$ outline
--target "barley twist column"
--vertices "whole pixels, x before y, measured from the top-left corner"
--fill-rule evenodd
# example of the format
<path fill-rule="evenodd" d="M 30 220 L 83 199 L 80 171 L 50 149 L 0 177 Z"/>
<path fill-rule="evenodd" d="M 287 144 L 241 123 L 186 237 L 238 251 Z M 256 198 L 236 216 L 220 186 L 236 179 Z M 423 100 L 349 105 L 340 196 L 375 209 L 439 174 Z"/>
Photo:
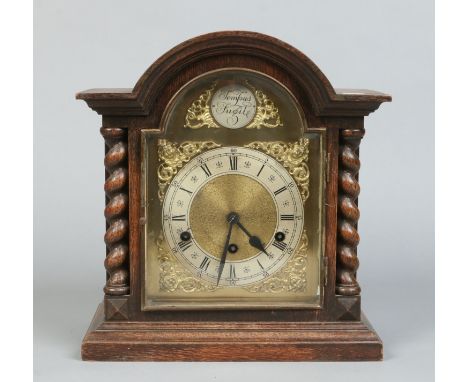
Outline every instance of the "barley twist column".
<path fill-rule="evenodd" d="M 104 212 L 107 224 L 107 229 L 104 238 L 107 248 L 106 258 L 104 263 L 108 276 L 104 291 L 108 295 L 124 295 L 129 293 L 128 246 L 128 232 L 129 228 L 128 219 L 128 185 L 127 142 L 127 133 L 126 129 L 116 128 L 101 128 L 101 133 L 105 139 L 106 147 L 106 153 L 104 162 L 107 176 L 104 187 L 106 195 L 106 206 Z"/>
<path fill-rule="evenodd" d="M 360 291 L 360 287 L 356 279 L 356 272 L 359 265 L 359 261 L 357 255 L 357 248 L 360 239 L 357 229 L 357 225 L 360 215 L 357 203 L 357 199 L 360 191 L 360 187 L 357 178 L 360 167 L 360 163 L 358 151 L 361 140 L 365 133 L 364 129 L 346 129 L 340 131 L 339 171 L 338 180 L 339 184 L 338 209 L 338 216 L 336 282 L 336 294 L 341 295 L 350 296 L 359 295 Z"/>

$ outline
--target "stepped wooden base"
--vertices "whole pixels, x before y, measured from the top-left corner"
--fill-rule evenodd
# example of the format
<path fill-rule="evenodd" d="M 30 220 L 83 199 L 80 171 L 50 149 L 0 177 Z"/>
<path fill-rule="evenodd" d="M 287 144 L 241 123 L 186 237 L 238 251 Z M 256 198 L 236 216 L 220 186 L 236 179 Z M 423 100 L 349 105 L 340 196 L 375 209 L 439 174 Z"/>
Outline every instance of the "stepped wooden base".
<path fill-rule="evenodd" d="M 382 359 L 382 342 L 365 317 L 359 322 L 352 321 L 334 322 L 273 322 L 209 322 L 147 322 L 105 321 L 102 303 L 98 308 L 89 329 L 82 342 L 82 359 L 101 361 L 370 361 Z"/>

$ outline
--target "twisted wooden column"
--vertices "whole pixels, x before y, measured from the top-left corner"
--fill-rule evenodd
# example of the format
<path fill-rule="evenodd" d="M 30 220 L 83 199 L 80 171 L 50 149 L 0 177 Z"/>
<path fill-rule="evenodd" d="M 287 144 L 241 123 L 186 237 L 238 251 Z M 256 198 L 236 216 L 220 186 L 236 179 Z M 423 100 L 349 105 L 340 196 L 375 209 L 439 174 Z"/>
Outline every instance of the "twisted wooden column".
<path fill-rule="evenodd" d="M 360 167 L 360 163 L 358 151 L 361 140 L 365 133 L 365 129 L 345 129 L 340 131 L 339 172 L 338 221 L 336 279 L 336 294 L 350 296 L 359 295 L 360 291 L 360 287 L 356 279 L 356 272 L 359 265 L 359 261 L 357 255 L 357 248 L 360 239 L 357 229 L 357 225 L 360 215 L 357 203 L 357 199 L 360 191 L 360 187 L 357 178 Z"/>
<path fill-rule="evenodd" d="M 128 232 L 129 228 L 128 219 L 128 187 L 127 140 L 127 130 L 119 128 L 101 128 L 101 133 L 105 139 L 106 147 L 106 153 L 104 162 L 106 170 L 106 179 L 104 187 L 106 195 L 106 205 L 104 213 L 106 218 L 107 228 L 104 238 L 107 248 L 106 258 L 104 264 L 108 275 L 106 284 L 104 288 L 104 292 L 109 295 L 124 295 L 129 293 L 128 246 Z"/>

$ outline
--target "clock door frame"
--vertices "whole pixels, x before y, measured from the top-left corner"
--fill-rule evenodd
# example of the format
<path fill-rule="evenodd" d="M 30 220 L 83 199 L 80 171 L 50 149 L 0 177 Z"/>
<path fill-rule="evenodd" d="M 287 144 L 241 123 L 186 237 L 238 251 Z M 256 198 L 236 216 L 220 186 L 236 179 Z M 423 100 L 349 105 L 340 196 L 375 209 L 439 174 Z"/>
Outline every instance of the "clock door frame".
<path fill-rule="evenodd" d="M 83 359 L 225 360 L 244 359 L 330 359 L 381 359 L 382 343 L 361 313 L 360 289 L 356 276 L 358 266 L 357 247 L 359 240 L 357 229 L 359 214 L 357 203 L 359 191 L 359 145 L 364 133 L 364 117 L 378 108 L 382 102 L 390 101 L 391 97 L 381 92 L 335 89 L 316 65 L 302 53 L 283 42 L 271 37 L 251 32 L 217 32 L 192 39 L 173 48 L 149 67 L 132 89 L 93 89 L 78 93 L 77 98 L 86 101 L 89 107 L 103 116 L 101 132 L 106 142 L 105 166 L 106 170 L 106 225 L 105 242 L 107 246 L 105 264 L 107 278 L 104 300 L 82 345 Z M 289 90 L 298 101 L 310 131 L 318 128 L 326 130 L 325 245 L 326 280 L 322 308 L 264 310 L 141 311 L 144 247 L 141 242 L 141 227 L 145 224 L 144 207 L 141 202 L 141 130 L 146 129 L 159 129 L 162 137 L 161 120 L 167 105 L 182 86 L 201 74 L 229 67 L 242 68 L 259 72 L 273 78 Z M 271 336 L 263 340 L 270 344 L 278 330 L 284 334 L 284 340 L 272 345 L 260 356 L 247 346 L 241 345 L 243 330 L 271 329 Z M 125 352 L 125 346 L 118 338 L 136 330 L 145 334 L 141 349 L 152 349 L 146 356 L 143 351 Z M 216 337 L 213 327 L 230 334 L 237 348 L 230 354 L 211 343 Z M 188 344 L 186 335 L 196 321 L 199 325 L 199 333 L 203 338 L 197 346 Z M 301 336 L 292 338 L 292 326 L 308 338 L 306 333 L 312 334 L 309 345 L 299 352 Z M 115 330 L 116 344 L 105 347 L 102 343 L 106 330 Z M 178 338 L 177 349 L 187 349 L 178 355 L 165 354 L 163 350 L 172 348 L 167 343 Z M 292 353 L 277 354 L 274 346 L 291 347 Z M 102 345 L 107 350 L 100 353 L 98 349 Z M 341 346 L 348 351 L 335 351 Z"/>

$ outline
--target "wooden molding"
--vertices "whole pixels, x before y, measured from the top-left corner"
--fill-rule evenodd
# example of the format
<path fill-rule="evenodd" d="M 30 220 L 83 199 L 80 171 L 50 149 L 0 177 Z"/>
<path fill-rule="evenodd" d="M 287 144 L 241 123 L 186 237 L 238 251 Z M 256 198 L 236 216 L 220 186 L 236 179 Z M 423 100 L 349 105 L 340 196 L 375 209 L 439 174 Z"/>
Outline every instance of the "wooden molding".
<path fill-rule="evenodd" d="M 80 92 L 76 95 L 77 99 L 85 100 L 90 108 L 103 115 L 141 116 L 150 114 L 153 105 L 166 84 L 174 81 L 182 70 L 189 68 L 194 64 L 220 57 L 224 58 L 218 61 L 218 69 L 225 68 L 231 57 L 240 57 L 255 58 L 269 65 L 284 71 L 298 84 L 313 110 L 316 116 L 364 116 L 376 110 L 380 104 L 392 100 L 389 95 L 373 91 L 350 89 L 334 89 L 329 81 L 319 68 L 306 56 L 300 51 L 278 39 L 258 33 L 241 31 L 229 31 L 206 34 L 186 41 L 173 48 L 152 64 L 139 79 L 133 89 L 92 89 Z M 192 73 L 194 77 L 203 73 Z"/>
<path fill-rule="evenodd" d="M 82 359 L 100 361 L 313 361 L 369 361 L 382 359 L 382 342 L 364 316 L 362 321 L 330 322 L 167 322 L 105 321 L 103 308 L 101 303 L 82 343 Z"/>

